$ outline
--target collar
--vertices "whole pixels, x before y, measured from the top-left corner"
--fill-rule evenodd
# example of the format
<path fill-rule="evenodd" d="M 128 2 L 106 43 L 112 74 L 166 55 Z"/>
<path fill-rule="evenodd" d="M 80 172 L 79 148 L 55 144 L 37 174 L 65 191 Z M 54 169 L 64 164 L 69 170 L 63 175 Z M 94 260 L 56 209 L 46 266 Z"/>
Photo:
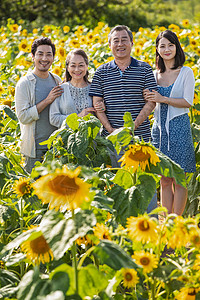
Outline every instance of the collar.
<path fill-rule="evenodd" d="M 129 66 L 127 67 L 137 67 L 138 65 L 137 60 L 132 57 L 131 58 L 131 62 Z M 110 66 L 113 68 L 117 68 L 115 67 L 119 68 L 115 62 L 115 60 L 113 60 L 110 62 Z"/>

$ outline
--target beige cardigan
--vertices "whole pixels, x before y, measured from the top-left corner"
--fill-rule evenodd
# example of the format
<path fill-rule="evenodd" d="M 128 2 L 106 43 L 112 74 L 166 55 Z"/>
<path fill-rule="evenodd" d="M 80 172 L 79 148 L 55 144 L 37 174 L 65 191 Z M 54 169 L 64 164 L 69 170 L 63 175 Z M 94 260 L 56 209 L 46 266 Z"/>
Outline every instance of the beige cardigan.
<path fill-rule="evenodd" d="M 35 104 L 35 91 L 36 79 L 32 72 L 29 72 L 19 80 L 16 86 L 15 93 L 15 97 L 16 113 L 19 120 L 21 132 L 21 144 L 20 142 L 21 149 L 21 153 L 29 157 L 36 157 L 35 142 L 35 127 L 36 121 L 40 118 Z M 51 74 L 54 78 L 57 84 L 61 81 L 60 77 L 54 74 Z"/>

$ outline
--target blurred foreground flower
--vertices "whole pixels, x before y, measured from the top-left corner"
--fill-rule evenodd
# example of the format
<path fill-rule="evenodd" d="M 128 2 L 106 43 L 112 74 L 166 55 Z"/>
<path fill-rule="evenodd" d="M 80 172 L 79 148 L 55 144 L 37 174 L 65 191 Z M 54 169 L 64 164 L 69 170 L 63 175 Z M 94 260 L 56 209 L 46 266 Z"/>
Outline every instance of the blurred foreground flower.
<path fill-rule="evenodd" d="M 132 287 L 136 287 L 134 286 L 138 283 L 139 279 L 137 275 L 137 272 L 133 269 L 124 268 L 123 270 L 122 268 L 123 282 L 124 287 L 130 288 Z"/>
<path fill-rule="evenodd" d="M 197 289 L 193 287 L 183 287 L 180 291 L 180 293 L 176 296 L 176 300 L 195 300 L 196 298 L 196 294 L 197 294 L 199 289 Z"/>
<path fill-rule="evenodd" d="M 140 241 L 144 243 L 149 242 L 156 242 L 158 239 L 157 225 L 156 222 L 151 219 L 146 215 L 144 215 L 140 217 L 131 217 L 127 219 L 127 227 L 129 236 L 133 239 L 139 242 L 141 242 Z"/>
<path fill-rule="evenodd" d="M 156 153 L 152 147 L 146 144 L 147 145 L 137 144 L 133 144 L 135 145 L 130 145 L 124 155 L 120 158 L 119 163 L 121 160 L 122 164 L 122 167 L 124 164 L 126 168 L 134 167 L 133 168 L 133 172 L 134 172 L 140 167 L 142 171 L 145 171 L 146 167 L 150 168 L 149 167 L 149 162 L 154 165 L 156 165 L 160 160 L 156 154 Z"/>
<path fill-rule="evenodd" d="M 53 253 L 45 239 L 43 235 L 40 236 L 32 240 L 28 240 L 24 242 L 21 244 L 21 248 L 24 253 L 26 253 L 27 258 L 37 264 L 40 264 L 41 261 L 44 265 L 44 263 L 48 263 L 52 258 L 53 260 Z"/>
<path fill-rule="evenodd" d="M 62 169 L 57 169 L 54 173 L 43 176 L 38 179 L 33 185 L 34 190 L 36 195 L 41 199 L 43 203 L 49 203 L 50 209 L 59 209 L 64 212 L 67 209 L 75 209 L 81 206 L 84 201 L 89 201 L 89 191 L 90 185 L 82 180 L 82 179 L 77 177 L 80 174 L 81 168 L 79 167 L 73 171 L 68 169 L 65 165 Z"/>
<path fill-rule="evenodd" d="M 25 194 L 29 194 L 31 190 L 31 187 L 30 180 L 26 178 L 22 177 L 20 177 L 20 179 L 15 181 L 13 188 L 14 192 L 20 197 L 24 196 Z"/>
<path fill-rule="evenodd" d="M 157 267 L 158 263 L 158 259 L 157 259 L 155 254 L 151 254 L 151 253 L 144 251 L 136 251 L 132 257 L 138 265 L 142 266 L 145 273 L 149 273 L 150 272 L 155 268 Z"/>

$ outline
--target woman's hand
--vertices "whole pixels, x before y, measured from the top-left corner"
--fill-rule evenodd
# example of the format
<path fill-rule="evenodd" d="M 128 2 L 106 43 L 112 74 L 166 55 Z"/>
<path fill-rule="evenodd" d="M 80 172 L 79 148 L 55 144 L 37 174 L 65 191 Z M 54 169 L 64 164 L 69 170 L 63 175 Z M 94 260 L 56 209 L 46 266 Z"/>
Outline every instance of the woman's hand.
<path fill-rule="evenodd" d="M 151 90 L 145 89 L 143 91 L 143 96 L 145 100 L 146 101 L 155 102 L 162 103 L 166 103 L 166 97 L 165 97 L 160 94 L 155 90 L 149 91 Z"/>
<path fill-rule="evenodd" d="M 90 113 L 94 113 L 95 111 L 96 110 L 92 107 L 88 107 L 90 108 L 86 108 L 81 111 L 78 115 L 79 117 L 83 117 L 89 114 Z"/>
<path fill-rule="evenodd" d="M 105 106 L 104 102 L 101 100 L 100 100 L 96 102 L 94 106 L 95 111 L 99 113 L 105 112 L 106 109 Z"/>

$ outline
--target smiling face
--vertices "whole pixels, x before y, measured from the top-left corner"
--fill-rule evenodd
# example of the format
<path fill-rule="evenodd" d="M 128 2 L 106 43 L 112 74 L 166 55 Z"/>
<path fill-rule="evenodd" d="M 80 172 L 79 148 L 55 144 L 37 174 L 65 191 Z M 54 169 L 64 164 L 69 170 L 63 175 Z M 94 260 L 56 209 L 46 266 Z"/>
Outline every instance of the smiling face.
<path fill-rule="evenodd" d="M 164 38 L 164 37 L 160 39 L 157 49 L 157 51 L 161 57 L 162 57 L 164 61 L 168 61 L 173 60 L 175 59 L 176 51 L 176 45 L 172 43 L 166 38 Z"/>
<path fill-rule="evenodd" d="M 48 75 L 48 71 L 51 66 L 53 62 L 54 58 L 51 46 L 47 45 L 42 45 L 38 46 L 34 56 L 32 53 L 32 57 L 34 62 L 35 67 L 34 72 L 37 76 L 42 77 Z"/>
<path fill-rule="evenodd" d="M 123 59 L 130 58 L 131 50 L 131 49 L 133 45 L 132 41 L 131 41 L 127 31 L 126 30 L 123 30 L 119 31 L 115 31 L 112 33 L 109 45 L 115 59 Z"/>
<path fill-rule="evenodd" d="M 84 80 L 84 76 L 85 76 L 88 70 L 88 66 L 85 61 L 83 57 L 81 55 L 73 54 L 72 55 L 68 64 L 67 68 L 70 75 L 71 76 L 71 80 L 80 81 Z"/>

